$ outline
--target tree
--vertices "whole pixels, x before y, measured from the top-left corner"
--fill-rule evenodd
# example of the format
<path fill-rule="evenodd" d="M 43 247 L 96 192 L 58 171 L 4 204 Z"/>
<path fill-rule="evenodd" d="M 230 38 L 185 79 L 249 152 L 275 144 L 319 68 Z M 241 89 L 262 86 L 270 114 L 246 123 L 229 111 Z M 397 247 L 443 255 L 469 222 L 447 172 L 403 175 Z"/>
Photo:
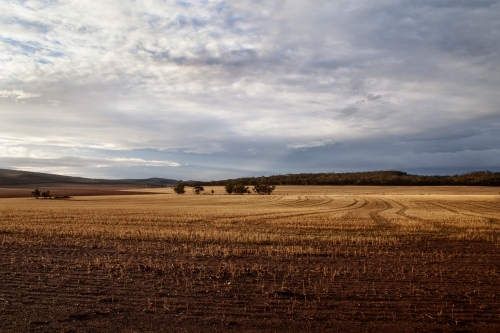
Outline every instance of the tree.
<path fill-rule="evenodd" d="M 193 192 L 196 194 L 201 194 L 199 193 L 204 191 L 204 187 L 199 185 L 197 185 L 193 187 Z"/>
<path fill-rule="evenodd" d="M 180 180 L 173 188 L 175 193 L 180 194 L 184 194 L 185 192 L 185 187 L 186 185 Z"/>
<path fill-rule="evenodd" d="M 36 188 L 35 190 L 31 192 L 32 197 L 33 195 L 37 200 L 40 197 L 41 193 L 39 189 L 40 188 Z"/>
<path fill-rule="evenodd" d="M 225 191 L 229 194 L 233 194 L 231 193 L 238 194 L 242 194 L 251 193 L 248 187 L 246 187 L 243 183 L 235 182 L 227 182 L 225 185 Z"/>
<path fill-rule="evenodd" d="M 51 198 L 50 191 L 48 190 L 44 191 L 41 194 L 44 199 L 49 199 Z"/>
<path fill-rule="evenodd" d="M 276 187 L 276 185 L 272 185 L 262 184 L 262 183 L 254 186 L 253 191 L 260 195 L 264 195 L 265 194 L 269 195 L 273 192 Z"/>
<path fill-rule="evenodd" d="M 224 186 L 225 188 L 226 193 L 228 194 L 232 194 L 234 190 L 234 183 L 230 182 L 226 182 Z"/>
<path fill-rule="evenodd" d="M 236 194 L 247 194 L 251 193 L 248 187 L 244 186 L 244 184 L 242 183 L 237 183 L 234 185 L 233 192 Z"/>

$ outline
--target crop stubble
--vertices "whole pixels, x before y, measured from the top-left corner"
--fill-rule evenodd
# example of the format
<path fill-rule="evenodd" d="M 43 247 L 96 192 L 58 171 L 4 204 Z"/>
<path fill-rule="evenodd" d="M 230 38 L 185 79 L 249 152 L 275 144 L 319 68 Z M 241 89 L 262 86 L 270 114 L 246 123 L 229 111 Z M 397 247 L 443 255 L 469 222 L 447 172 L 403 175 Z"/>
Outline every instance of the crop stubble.
<path fill-rule="evenodd" d="M 290 331 L 335 331 L 422 330 L 495 332 L 500 328 L 500 196 L 477 189 L 462 188 L 448 191 L 428 189 L 390 188 L 278 187 L 273 196 L 174 195 L 167 189 L 163 194 L 90 197 L 77 197 L 70 200 L 0 199 L 0 332 L 163 331 L 183 329 L 190 331 Z"/>

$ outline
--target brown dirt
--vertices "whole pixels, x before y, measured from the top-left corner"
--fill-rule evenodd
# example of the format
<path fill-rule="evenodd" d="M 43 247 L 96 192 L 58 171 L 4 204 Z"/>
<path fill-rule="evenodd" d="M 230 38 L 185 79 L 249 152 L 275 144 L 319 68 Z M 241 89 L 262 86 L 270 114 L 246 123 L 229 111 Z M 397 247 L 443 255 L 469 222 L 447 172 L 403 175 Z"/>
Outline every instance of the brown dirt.
<path fill-rule="evenodd" d="M 422 199 L 418 194 L 397 201 L 394 196 L 376 196 L 352 197 L 298 197 L 285 201 L 287 197 L 199 196 L 169 196 L 104 198 L 100 201 L 84 200 L 42 202 L 32 199 L 0 199 L 0 332 L 334 332 L 500 332 L 500 242 L 447 237 L 453 216 L 460 223 L 470 222 L 471 226 L 498 225 L 498 200 L 489 198 L 472 200 L 461 198 L 435 203 L 433 199 Z M 160 239 L 138 233 L 133 239 L 107 228 L 109 221 L 122 221 L 124 226 L 141 230 L 168 225 L 160 219 L 166 214 L 146 215 L 154 207 L 162 207 L 172 214 L 180 210 L 186 215 L 195 209 L 206 209 L 207 215 L 202 218 L 176 222 L 179 228 L 224 230 L 245 222 L 254 229 L 278 232 L 258 223 L 273 223 L 276 214 L 286 214 L 281 223 L 295 218 L 317 218 L 323 207 L 341 202 L 324 213 L 328 217 L 342 213 L 334 223 L 338 224 L 352 215 L 351 208 L 362 209 L 383 241 L 358 242 L 355 237 L 372 229 L 352 229 L 353 240 L 323 241 L 321 237 L 302 241 L 300 251 L 293 251 L 293 244 L 285 251 L 280 249 L 281 243 L 224 241 L 206 241 L 170 238 Z M 392 225 L 398 218 L 401 223 L 425 223 L 436 229 L 435 233 L 422 233 L 417 236 L 390 238 L 398 232 Z M 101 220 L 102 231 L 77 232 L 71 225 L 99 217 L 106 212 L 110 216 Z M 246 214 L 243 204 L 251 201 L 255 207 L 269 207 L 268 215 L 245 220 L 237 214 Z M 234 201 L 235 217 L 227 217 L 213 208 L 221 200 Z M 33 230 L 26 225 L 16 230 L 9 227 L 9 223 L 25 216 L 33 216 Z M 28 214 L 30 210 L 44 212 L 41 217 Z M 287 230 L 303 230 L 291 224 Z M 441 215 L 444 222 L 432 224 Z M 308 251 L 308 246 L 315 246 L 314 251 Z"/>
<path fill-rule="evenodd" d="M 226 257 L 198 257 L 171 254 L 179 244 L 156 242 L 143 243 L 136 251 L 136 242 L 129 244 L 123 241 L 115 247 L 101 248 L 91 241 L 75 246 L 60 247 L 43 245 L 20 246 L 5 241 L 1 248 L 0 281 L 0 332 L 95 332 L 220 331 L 319 331 L 374 332 L 382 330 L 413 332 L 497 332 L 500 327 L 500 289 L 499 284 L 500 250 L 491 244 L 454 241 L 436 241 L 385 247 L 370 247 L 364 252 L 355 247 L 346 247 L 334 257 L 305 256 L 292 258 L 264 256 Z M 51 239 L 45 239 L 43 244 L 51 244 Z"/>
<path fill-rule="evenodd" d="M 144 187 L 140 187 L 131 185 L 76 185 L 54 183 L 52 184 L 48 184 L 13 186 L 4 186 L 0 187 L 0 198 L 14 198 L 31 197 L 31 192 L 37 187 L 41 190 L 50 190 L 51 196 L 94 196 L 117 195 L 121 195 L 144 194 Z M 148 191 L 149 195 L 155 191 Z"/>

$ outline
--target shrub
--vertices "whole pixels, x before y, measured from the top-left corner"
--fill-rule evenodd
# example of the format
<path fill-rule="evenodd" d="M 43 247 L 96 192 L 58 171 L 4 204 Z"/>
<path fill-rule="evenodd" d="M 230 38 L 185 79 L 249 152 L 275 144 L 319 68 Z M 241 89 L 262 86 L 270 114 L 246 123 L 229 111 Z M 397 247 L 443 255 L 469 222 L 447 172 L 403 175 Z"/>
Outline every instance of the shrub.
<path fill-rule="evenodd" d="M 185 192 L 185 184 L 184 184 L 181 179 L 173 188 L 175 193 L 180 194 L 184 194 Z"/>
<path fill-rule="evenodd" d="M 226 193 L 228 194 L 232 194 L 234 190 L 234 184 L 231 182 L 226 182 L 224 186 L 225 188 Z"/>
<path fill-rule="evenodd" d="M 36 188 L 35 190 L 31 192 L 31 195 L 35 197 L 37 200 L 41 194 L 40 190 L 38 189 L 40 188 Z"/>
<path fill-rule="evenodd" d="M 193 187 L 193 191 L 195 194 L 199 194 L 204 191 L 204 187 L 199 185 Z"/>
<path fill-rule="evenodd" d="M 245 186 L 241 183 L 237 183 L 234 185 L 233 192 L 236 194 L 247 194 L 251 193 L 248 187 Z"/>
<path fill-rule="evenodd" d="M 254 186 L 253 191 L 260 195 L 264 195 L 265 194 L 269 195 L 273 192 L 276 187 L 276 185 L 258 184 Z"/>

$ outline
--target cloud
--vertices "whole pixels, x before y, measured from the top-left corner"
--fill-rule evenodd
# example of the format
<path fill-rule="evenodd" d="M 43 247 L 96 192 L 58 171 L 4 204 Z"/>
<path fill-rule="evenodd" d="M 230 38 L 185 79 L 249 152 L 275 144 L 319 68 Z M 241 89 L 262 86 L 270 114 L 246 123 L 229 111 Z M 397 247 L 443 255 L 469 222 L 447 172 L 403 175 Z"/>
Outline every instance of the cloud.
<path fill-rule="evenodd" d="M 246 153 L 244 154 L 249 155 L 256 155 L 258 152 L 259 151 L 254 148 L 248 148 L 250 149 L 246 149 Z"/>
<path fill-rule="evenodd" d="M 42 95 L 38 93 L 27 93 L 21 90 L 0 90 L 0 97 L 3 98 L 9 98 L 17 100 L 32 98 L 40 97 Z"/>
<path fill-rule="evenodd" d="M 270 168 L 285 173 L 291 168 L 306 172 L 325 160 L 325 153 L 338 148 L 334 141 L 358 147 L 360 156 L 385 155 L 387 146 L 404 141 L 411 153 L 432 153 L 449 148 L 465 151 L 471 145 L 478 149 L 499 145 L 500 106 L 500 47 L 499 0 L 469 1 L 322 1 L 316 0 L 227 2 L 222 0 L 204 1 L 130 1 L 93 3 L 71 0 L 66 1 L 11 1 L 0 4 L 0 104 L 1 115 L 0 132 L 13 146 L 45 152 L 73 160 L 70 149 L 86 150 L 86 156 L 106 163 L 106 159 L 119 157 L 149 161 L 188 161 L 192 165 L 212 165 L 236 174 L 240 170 L 260 173 Z M 335 158 L 354 161 L 347 152 L 335 151 Z M 245 157 L 256 165 L 252 170 L 246 170 L 240 161 Z M 373 156 L 366 166 L 376 168 L 378 159 Z M 280 168 L 283 156 L 296 158 Z M 307 154 L 307 165 L 300 161 L 299 153 Z M 422 159 L 433 159 L 435 155 L 421 155 Z"/>
<path fill-rule="evenodd" d="M 0 155 L 3 157 L 21 157 L 44 160 L 58 158 L 60 157 L 60 155 L 49 152 L 38 150 L 34 150 L 21 146 L 0 146 Z"/>
<path fill-rule="evenodd" d="M 383 96 L 379 95 L 369 94 L 366 96 L 368 100 L 373 101 L 380 99 Z"/>
<path fill-rule="evenodd" d="M 164 167 L 178 167 L 182 165 L 176 162 L 165 160 L 148 160 L 140 158 L 130 157 L 109 157 L 99 158 L 91 156 L 85 156 L 85 152 L 77 150 L 54 152 L 41 149 L 31 149 L 23 146 L 5 145 L 0 145 L 0 162 L 13 161 L 17 164 L 22 163 L 26 163 L 29 165 L 42 165 L 46 164 L 51 165 L 55 164 L 62 167 L 73 167 L 77 166 L 94 167 L 122 167 L 141 166 Z"/>
<path fill-rule="evenodd" d="M 216 153 L 225 152 L 226 150 L 221 145 L 217 144 L 210 144 L 212 145 L 204 146 L 193 147 L 186 149 L 182 149 L 181 151 L 185 153 L 198 154 L 212 154 Z"/>
<path fill-rule="evenodd" d="M 180 164 L 175 162 L 167 161 L 156 161 L 154 160 L 150 161 L 138 158 L 108 158 L 105 160 L 112 164 L 111 165 L 130 166 L 162 166 L 177 167 L 182 165 Z M 104 165 L 98 165 L 98 167 L 109 166 L 111 166 L 108 164 Z"/>
<path fill-rule="evenodd" d="M 317 141 L 313 141 L 304 143 L 299 143 L 291 144 L 287 145 L 287 148 L 294 149 L 308 149 L 313 148 L 322 147 L 335 144 L 336 143 L 329 140 L 315 140 Z"/>

